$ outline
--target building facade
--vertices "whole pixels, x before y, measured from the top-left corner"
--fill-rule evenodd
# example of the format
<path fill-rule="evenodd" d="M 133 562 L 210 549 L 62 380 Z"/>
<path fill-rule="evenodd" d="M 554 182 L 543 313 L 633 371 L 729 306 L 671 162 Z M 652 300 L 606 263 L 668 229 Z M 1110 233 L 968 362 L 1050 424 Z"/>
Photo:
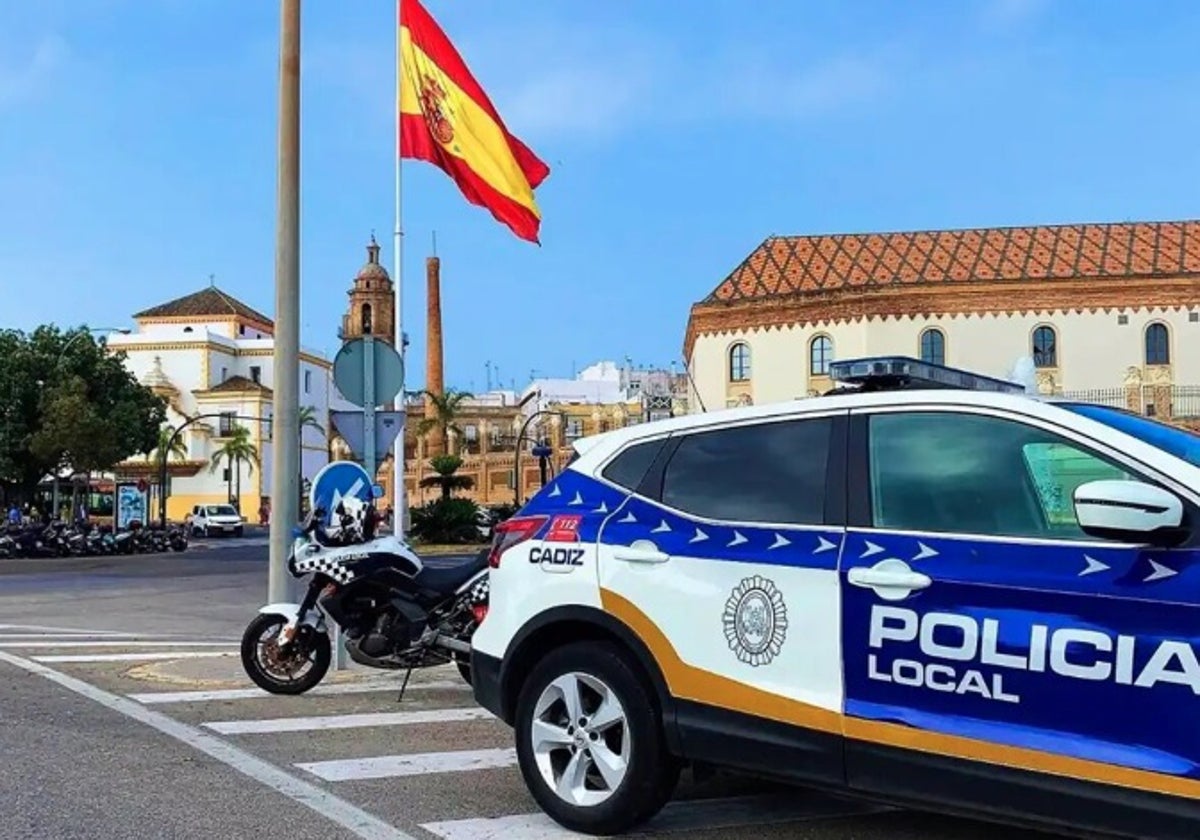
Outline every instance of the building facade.
<path fill-rule="evenodd" d="M 905 355 L 1007 378 L 1024 358 L 1032 361 L 1041 393 L 1077 396 L 1188 422 L 1200 415 L 1200 221 L 1179 221 L 768 238 L 705 298 L 692 306 L 683 348 L 692 378 L 692 410 L 788 400 L 822 393 L 832 387 L 828 366 L 836 359 L 881 355 Z"/>
<path fill-rule="evenodd" d="M 273 366 L 273 322 L 268 317 L 212 286 L 136 314 L 134 332 L 108 336 L 109 347 L 126 353 L 126 365 L 139 380 L 167 400 L 167 429 L 180 429 L 181 450 L 168 457 L 167 516 L 180 522 L 196 504 L 223 503 L 235 498 L 243 515 L 256 522 L 261 504 L 271 498 Z M 302 477 L 310 480 L 328 461 L 329 410 L 338 400 L 332 385 L 331 362 L 321 354 L 304 348 L 301 354 L 299 386 L 302 411 L 310 419 L 301 431 Z M 119 463 L 115 471 L 117 479 L 145 479 L 158 495 L 159 453 Z M 246 427 L 254 457 L 231 465 L 222 454 L 238 426 Z"/>

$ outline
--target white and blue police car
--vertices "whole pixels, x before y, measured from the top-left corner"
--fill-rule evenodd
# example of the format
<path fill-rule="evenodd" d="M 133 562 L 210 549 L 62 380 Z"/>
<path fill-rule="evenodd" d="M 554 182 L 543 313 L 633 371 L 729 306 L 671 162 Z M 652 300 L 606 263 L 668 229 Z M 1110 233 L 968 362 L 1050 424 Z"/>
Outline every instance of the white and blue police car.
<path fill-rule="evenodd" d="M 894 803 L 1064 831 L 1142 837 L 1200 838 L 1200 436 L 1118 408 L 1037 398 L 1018 385 L 901 356 L 835 362 L 836 389 L 821 397 L 679 417 L 610 432 L 577 442 L 575 459 L 497 532 L 490 556 L 491 610 L 474 636 L 471 658 L 475 699 L 513 727 L 522 776 L 541 807 L 564 827 L 591 834 L 622 834 L 649 819 L 669 800 L 682 767 L 714 765 Z"/>

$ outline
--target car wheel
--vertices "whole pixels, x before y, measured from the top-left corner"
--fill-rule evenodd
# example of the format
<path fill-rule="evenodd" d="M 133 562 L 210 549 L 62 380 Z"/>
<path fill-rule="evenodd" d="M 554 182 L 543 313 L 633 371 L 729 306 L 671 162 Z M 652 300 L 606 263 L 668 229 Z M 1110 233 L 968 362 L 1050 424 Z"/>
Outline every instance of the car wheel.
<path fill-rule="evenodd" d="M 515 731 L 518 761 L 528 789 L 546 813 L 567 829 L 595 835 L 623 834 L 654 816 L 671 796 L 680 775 L 680 764 L 667 750 L 653 692 L 632 666 L 630 656 L 615 644 L 590 642 L 562 646 L 543 659 L 526 681 L 517 702 Z"/>

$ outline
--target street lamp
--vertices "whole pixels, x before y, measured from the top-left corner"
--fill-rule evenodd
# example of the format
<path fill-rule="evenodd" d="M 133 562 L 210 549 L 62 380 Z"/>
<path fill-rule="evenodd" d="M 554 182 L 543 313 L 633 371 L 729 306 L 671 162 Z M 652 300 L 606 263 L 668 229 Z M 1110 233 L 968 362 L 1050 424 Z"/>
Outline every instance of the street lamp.
<path fill-rule="evenodd" d="M 543 409 L 534 412 L 525 421 L 521 427 L 517 437 L 514 456 L 514 504 L 519 508 L 521 504 L 521 480 L 520 465 L 521 443 L 527 429 L 531 422 L 536 418 L 543 415 L 556 415 L 565 421 L 566 417 L 565 413 L 560 410 L 550 409 Z M 539 454 L 539 448 L 535 448 L 534 454 L 538 454 L 541 466 L 541 475 L 543 487 L 546 480 L 545 459 L 547 454 Z"/>
<path fill-rule="evenodd" d="M 98 333 L 118 333 L 127 335 L 132 331 L 128 328 L 106 327 L 89 328 L 85 327 L 74 334 L 61 348 L 53 368 L 57 372 L 61 367 L 67 351 L 73 343 L 83 336 Z M 56 464 L 52 484 L 52 517 L 58 517 L 60 500 L 59 483 L 59 472 L 60 466 Z M 88 479 L 88 491 L 90 494 L 90 473 Z M 39 380 L 39 385 L 45 384 Z M 74 500 L 74 491 L 71 498 Z"/>

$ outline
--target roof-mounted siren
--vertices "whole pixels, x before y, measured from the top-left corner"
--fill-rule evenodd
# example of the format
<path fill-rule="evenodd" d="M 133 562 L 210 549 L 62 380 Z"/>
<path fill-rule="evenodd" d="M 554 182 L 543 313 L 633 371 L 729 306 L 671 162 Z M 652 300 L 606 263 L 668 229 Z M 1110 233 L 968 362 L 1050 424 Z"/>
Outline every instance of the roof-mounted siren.
<path fill-rule="evenodd" d="M 841 385 L 857 386 L 858 390 L 869 391 L 912 389 L 956 389 L 1010 393 L 1025 393 L 1025 387 L 1021 384 L 902 356 L 882 356 L 831 362 L 830 377 Z"/>

